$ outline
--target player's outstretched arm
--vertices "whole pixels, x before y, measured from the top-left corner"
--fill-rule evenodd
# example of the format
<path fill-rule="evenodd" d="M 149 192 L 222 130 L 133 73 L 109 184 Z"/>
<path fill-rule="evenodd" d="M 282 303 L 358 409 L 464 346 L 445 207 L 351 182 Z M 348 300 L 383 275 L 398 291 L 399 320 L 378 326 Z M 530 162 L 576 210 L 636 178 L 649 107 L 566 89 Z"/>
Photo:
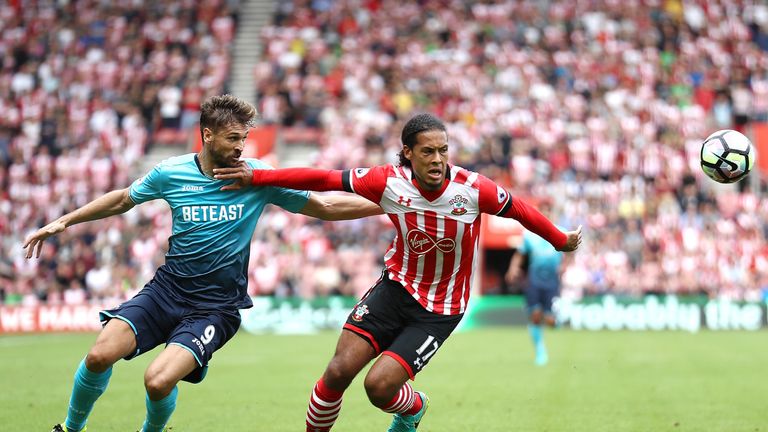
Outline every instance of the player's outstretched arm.
<path fill-rule="evenodd" d="M 331 221 L 336 220 L 348 220 L 383 214 L 383 210 L 377 205 L 363 198 L 351 195 L 347 196 L 337 195 L 324 195 L 310 194 L 309 200 L 300 213 L 309 216 Z"/>
<path fill-rule="evenodd" d="M 253 169 L 242 163 L 239 167 L 219 168 L 214 168 L 214 178 L 220 180 L 233 180 L 232 184 L 222 187 L 221 190 L 235 190 L 252 185 L 257 186 L 276 186 L 300 190 L 321 191 L 344 191 L 342 176 L 343 171 L 308 168 L 290 168 L 273 170 L 269 169 Z"/>
<path fill-rule="evenodd" d="M 517 220 L 527 229 L 543 238 L 555 247 L 556 250 L 563 252 L 570 252 L 576 250 L 582 241 L 581 226 L 573 231 L 562 232 L 548 219 L 544 215 L 521 199 L 510 197 L 508 204 L 502 212 L 500 216 L 513 218 Z"/>
<path fill-rule="evenodd" d="M 48 224 L 37 231 L 29 235 L 25 240 L 23 246 L 26 250 L 26 258 L 39 258 L 44 240 L 63 231 L 69 226 L 88 221 L 100 219 L 126 212 L 136 205 L 129 196 L 129 188 L 125 189 L 112 191 L 69 213 Z"/>

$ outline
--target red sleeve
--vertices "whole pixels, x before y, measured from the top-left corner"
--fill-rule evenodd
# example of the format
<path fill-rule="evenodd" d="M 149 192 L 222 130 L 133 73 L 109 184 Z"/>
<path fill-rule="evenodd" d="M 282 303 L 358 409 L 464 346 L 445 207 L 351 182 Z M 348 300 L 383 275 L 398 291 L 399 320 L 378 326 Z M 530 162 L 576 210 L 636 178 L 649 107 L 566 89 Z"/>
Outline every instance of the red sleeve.
<path fill-rule="evenodd" d="M 359 168 L 348 171 L 349 175 L 348 178 L 350 191 L 355 193 L 377 204 L 381 202 L 382 197 L 387 184 L 387 180 L 395 168 L 390 165 L 386 165 L 369 168 Z"/>
<path fill-rule="evenodd" d="M 309 168 L 291 168 L 271 170 L 253 169 L 252 185 L 275 186 L 301 190 L 320 191 L 343 191 L 355 193 L 377 204 L 381 201 L 390 169 L 390 166 L 379 166 L 371 168 L 359 168 L 352 170 L 329 170 Z"/>
<path fill-rule="evenodd" d="M 275 170 L 267 169 L 253 169 L 252 185 L 261 186 L 276 186 L 300 190 L 323 191 L 343 191 L 345 190 L 342 178 L 344 171 L 307 168 L 288 168 Z"/>
<path fill-rule="evenodd" d="M 567 243 L 567 236 L 556 227 L 553 223 L 537 210 L 521 199 L 514 198 L 505 190 L 486 177 L 479 175 L 478 184 L 480 189 L 479 200 L 479 205 L 481 212 L 517 220 L 527 229 L 545 239 L 557 249 L 561 249 Z"/>

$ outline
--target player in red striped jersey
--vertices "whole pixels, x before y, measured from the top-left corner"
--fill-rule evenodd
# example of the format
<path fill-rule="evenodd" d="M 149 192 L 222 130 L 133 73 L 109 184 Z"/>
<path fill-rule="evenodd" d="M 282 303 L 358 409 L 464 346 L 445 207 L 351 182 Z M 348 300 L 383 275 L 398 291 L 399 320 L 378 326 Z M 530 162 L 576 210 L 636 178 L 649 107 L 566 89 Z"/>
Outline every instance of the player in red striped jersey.
<path fill-rule="evenodd" d="M 448 140 L 445 125 L 431 114 L 419 114 L 408 121 L 401 134 L 403 144 L 399 166 L 389 165 L 340 171 L 303 168 L 272 170 L 252 170 L 246 167 L 217 169 L 215 178 L 236 180 L 225 189 L 238 189 L 248 184 L 271 185 L 308 190 L 353 192 L 381 206 L 397 230 L 395 238 L 384 256 L 385 266 L 382 276 L 354 308 L 345 324 L 333 357 L 312 392 L 306 419 L 307 431 L 318 432 L 330 430 L 339 414 L 342 395 L 353 379 L 370 361 L 378 357 L 366 376 L 364 385 L 371 404 L 396 415 L 389 431 L 415 431 L 429 402 L 422 392 L 414 392 L 408 381 L 425 366 L 460 321 L 466 308 L 475 269 L 482 213 L 514 218 L 561 251 L 574 251 L 581 243 L 581 228 L 563 233 L 539 212 L 482 175 L 448 164 Z"/>

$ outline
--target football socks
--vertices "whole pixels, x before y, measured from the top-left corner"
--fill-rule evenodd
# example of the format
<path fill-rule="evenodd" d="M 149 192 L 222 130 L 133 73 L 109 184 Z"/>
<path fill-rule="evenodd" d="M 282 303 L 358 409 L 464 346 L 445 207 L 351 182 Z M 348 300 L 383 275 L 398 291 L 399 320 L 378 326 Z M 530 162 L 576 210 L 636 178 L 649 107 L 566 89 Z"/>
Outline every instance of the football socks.
<path fill-rule="evenodd" d="M 97 399 L 103 394 L 107 387 L 112 371 L 111 366 L 107 371 L 100 373 L 93 372 L 88 370 L 83 359 L 80 363 L 74 377 L 74 383 L 65 424 L 67 430 L 73 432 L 80 431 L 85 428 L 86 421 Z"/>
<path fill-rule="evenodd" d="M 316 383 L 313 389 L 308 408 L 306 418 L 306 432 L 327 432 L 331 429 L 339 415 L 341 406 L 343 393 L 329 388 L 325 384 L 322 378 Z"/>
<path fill-rule="evenodd" d="M 161 400 L 155 401 L 151 400 L 147 393 L 146 398 L 147 416 L 143 425 L 142 430 L 144 432 L 162 432 L 165 426 L 175 409 L 178 392 L 178 387 L 174 387 L 170 394 Z"/>

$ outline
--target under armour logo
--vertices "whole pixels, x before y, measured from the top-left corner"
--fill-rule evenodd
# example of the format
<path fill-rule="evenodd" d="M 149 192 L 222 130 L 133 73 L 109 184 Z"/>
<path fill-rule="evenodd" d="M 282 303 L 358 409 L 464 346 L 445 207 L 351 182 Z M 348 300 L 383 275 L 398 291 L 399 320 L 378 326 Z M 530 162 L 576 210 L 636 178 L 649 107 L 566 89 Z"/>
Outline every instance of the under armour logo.
<path fill-rule="evenodd" d="M 412 201 L 409 197 L 407 200 L 404 196 L 399 196 L 398 203 L 405 206 L 410 207 Z"/>
<path fill-rule="evenodd" d="M 417 370 L 421 370 L 424 365 L 421 358 L 419 357 L 417 357 L 414 361 L 414 365 L 415 365 Z"/>
<path fill-rule="evenodd" d="M 444 253 L 451 253 L 455 248 L 455 243 L 453 239 L 449 238 L 444 238 L 436 241 L 426 233 L 415 229 L 408 232 L 407 237 L 407 242 L 410 250 L 417 254 L 425 254 L 436 248 Z"/>

